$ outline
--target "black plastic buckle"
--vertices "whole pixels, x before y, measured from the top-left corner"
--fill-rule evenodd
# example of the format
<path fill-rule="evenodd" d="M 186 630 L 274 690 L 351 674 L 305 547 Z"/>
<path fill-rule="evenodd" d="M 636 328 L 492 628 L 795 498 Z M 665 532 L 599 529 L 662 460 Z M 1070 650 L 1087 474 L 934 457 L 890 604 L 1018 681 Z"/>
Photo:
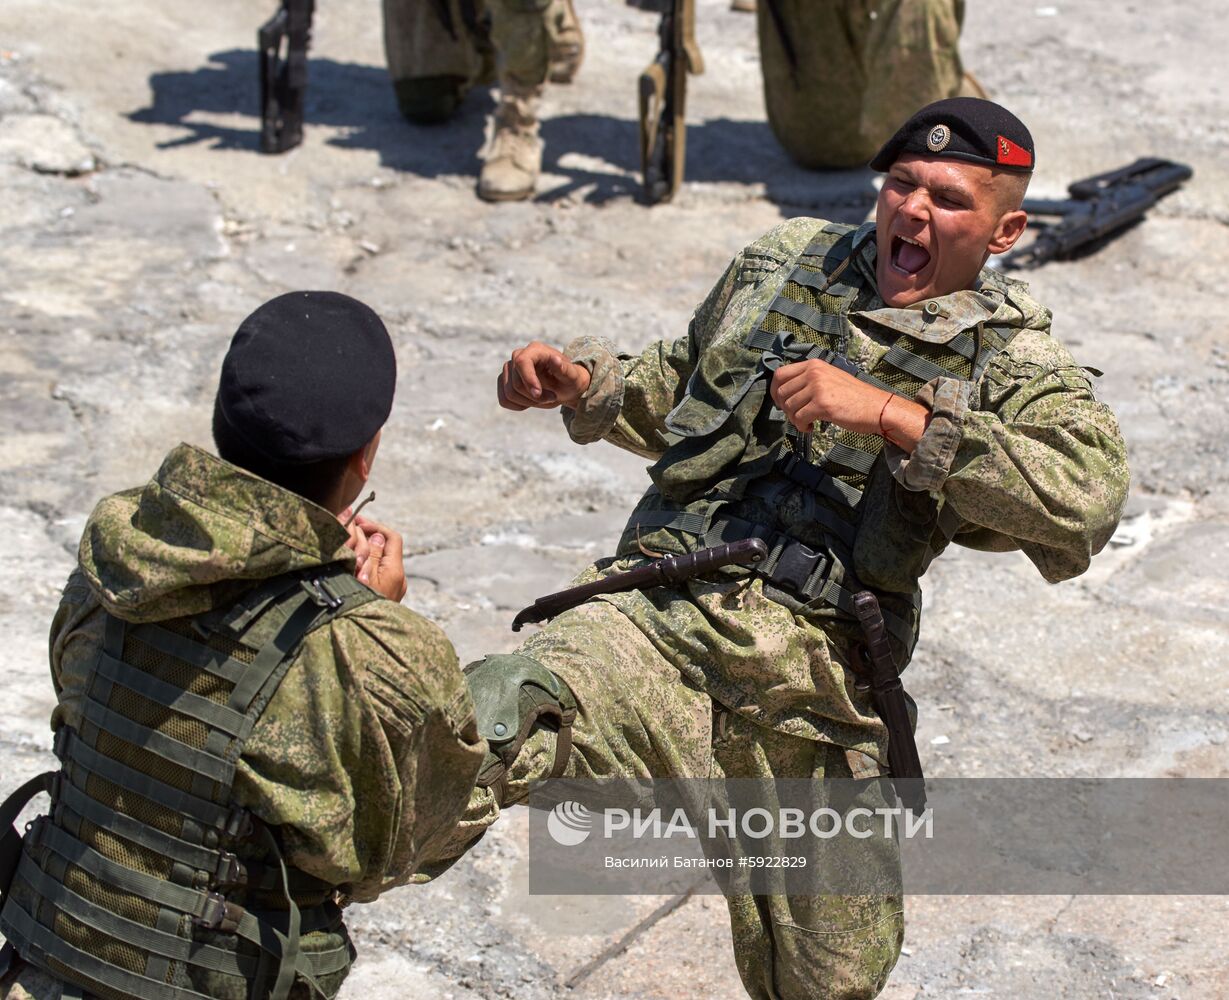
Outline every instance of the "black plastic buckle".
<path fill-rule="evenodd" d="M 61 725 L 56 731 L 53 738 L 53 752 L 57 758 L 63 760 L 71 735 L 71 728 L 67 725 Z"/>
<path fill-rule="evenodd" d="M 805 459 L 798 452 L 792 452 L 779 459 L 778 472 L 783 476 L 796 484 L 812 490 L 816 489 L 823 478 L 824 473 L 818 466 Z"/>
<path fill-rule="evenodd" d="M 228 816 L 223 831 L 226 836 L 235 839 L 245 839 L 251 836 L 254 831 L 254 825 L 250 811 L 235 805 Z"/>
<path fill-rule="evenodd" d="M 241 906 L 229 902 L 219 892 L 204 893 L 201 912 L 192 918 L 195 926 L 231 934 L 238 929 L 239 923 L 245 912 Z"/>
<path fill-rule="evenodd" d="M 218 863 L 212 880 L 215 887 L 230 887 L 245 886 L 248 878 L 247 868 L 239 861 L 236 855 L 230 852 L 224 851 L 219 854 Z"/>
<path fill-rule="evenodd" d="M 826 561 L 826 557 L 821 553 L 800 542 L 794 542 L 786 546 L 771 574 L 771 578 L 774 583 L 787 586 L 800 596 L 805 597 L 807 584 L 814 574 Z"/>
<path fill-rule="evenodd" d="M 335 611 L 339 610 L 344 604 L 344 600 L 329 589 L 325 580 L 321 578 L 313 578 L 307 582 L 308 593 L 317 604 L 330 610 Z"/>

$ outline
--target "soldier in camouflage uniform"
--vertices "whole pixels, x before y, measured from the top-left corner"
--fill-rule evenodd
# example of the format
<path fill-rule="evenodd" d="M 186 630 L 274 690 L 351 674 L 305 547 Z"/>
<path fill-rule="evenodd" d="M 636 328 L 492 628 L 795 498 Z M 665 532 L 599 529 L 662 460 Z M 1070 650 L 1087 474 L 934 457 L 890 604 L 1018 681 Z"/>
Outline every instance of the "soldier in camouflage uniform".
<path fill-rule="evenodd" d="M 491 141 L 485 152 L 477 189 L 480 197 L 492 201 L 521 200 L 532 196 L 541 167 L 542 142 L 539 136 L 538 107 L 547 81 L 567 83 L 575 76 L 583 56 L 583 39 L 571 0 L 487 0 L 491 15 L 491 37 L 497 56 L 499 102 L 494 117 Z"/>
<path fill-rule="evenodd" d="M 979 84 L 963 69 L 958 43 L 964 16 L 965 0 L 836 0 L 817 4 L 811 0 L 765 0 L 757 5 L 758 32 L 768 120 L 779 141 L 796 162 L 809 168 L 845 168 L 862 166 L 887 139 L 904 116 L 928 103 L 960 94 L 986 97 Z"/>
<path fill-rule="evenodd" d="M 51 719 L 62 769 L 33 782 L 5 804 L 0 927 L 8 941 L 4 965 L 21 956 L 0 984 L 3 998 L 58 997 L 64 981 L 103 997 L 230 998 L 334 996 L 355 958 L 339 904 L 371 900 L 434 859 L 463 810 L 485 751 L 453 647 L 437 627 L 397 603 L 406 591 L 399 535 L 362 517 L 349 532 L 338 521 L 369 475 L 395 386 L 395 358 L 383 323 L 364 305 L 334 293 L 291 293 L 263 306 L 243 323 L 225 360 L 213 425 L 221 458 L 186 444 L 172 450 L 151 482 L 102 500 L 89 520 L 51 632 L 51 669 L 58 700 Z M 22 839 L 7 830 L 24 796 L 50 790 L 53 808 Z"/>
<path fill-rule="evenodd" d="M 1016 117 L 988 101 L 960 97 L 930 105 L 900 128 L 871 164 L 886 173 L 874 223 L 853 227 L 795 218 L 742 250 L 695 313 L 686 335 L 629 356 L 598 337 L 582 336 L 561 352 L 539 343 L 514 352 L 500 379 L 500 404 L 513 410 L 559 406 L 573 441 L 604 440 L 652 460 L 652 485 L 632 514 L 615 558 L 592 565 L 582 579 L 645 565 L 645 551 L 684 553 L 746 537 L 764 538 L 771 555 L 753 571 L 730 569 L 669 586 L 602 596 L 557 617 L 512 654 L 491 656 L 467 669 L 482 731 L 493 748 L 454 851 L 545 776 L 817 779 L 872 776 L 887 768 L 887 733 L 859 680 L 863 637 L 851 612 L 851 592 L 870 588 L 880 600 L 897 666 L 907 663 L 917 638 L 921 606 L 919 576 L 949 542 L 992 551 L 1022 550 L 1049 582 L 1077 576 L 1109 538 L 1122 511 L 1129 481 L 1124 444 L 1112 412 L 1096 399 L 1087 373 L 1050 334 L 1050 314 L 1017 282 L 983 267 L 990 254 L 1008 251 L 1027 223 L 1019 205 L 1033 164 L 1032 140 Z M 883 989 L 904 937 L 899 895 L 754 895 L 735 891 L 727 895 L 739 972 L 754 998 L 866 998 Z M 900 862 L 892 841 L 875 840 L 863 863 L 890 879 Z M 536 727 L 491 727 L 511 700 Z"/>

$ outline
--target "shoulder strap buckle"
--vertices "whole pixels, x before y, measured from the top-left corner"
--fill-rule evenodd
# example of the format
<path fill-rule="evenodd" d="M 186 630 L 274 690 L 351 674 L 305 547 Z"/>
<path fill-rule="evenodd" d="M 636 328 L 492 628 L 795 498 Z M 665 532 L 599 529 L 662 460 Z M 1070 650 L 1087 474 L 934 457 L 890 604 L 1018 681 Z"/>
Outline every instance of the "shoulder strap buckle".
<path fill-rule="evenodd" d="M 312 600 L 318 605 L 332 611 L 336 611 L 342 608 L 344 600 L 329 587 L 327 579 L 323 577 L 313 577 L 304 581 L 304 586 Z"/>

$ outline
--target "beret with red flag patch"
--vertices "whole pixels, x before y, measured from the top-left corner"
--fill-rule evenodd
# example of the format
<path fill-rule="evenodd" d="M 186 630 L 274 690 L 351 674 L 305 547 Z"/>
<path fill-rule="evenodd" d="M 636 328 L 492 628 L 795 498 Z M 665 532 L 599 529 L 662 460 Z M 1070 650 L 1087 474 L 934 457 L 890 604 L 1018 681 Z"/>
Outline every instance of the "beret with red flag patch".
<path fill-rule="evenodd" d="M 908 153 L 974 162 L 1009 171 L 1028 173 L 1034 169 L 1034 146 L 1030 132 L 1015 115 L 992 101 L 969 97 L 957 97 L 935 102 L 924 107 L 907 120 L 884 145 L 870 162 L 870 168 L 885 173 L 901 155 Z"/>

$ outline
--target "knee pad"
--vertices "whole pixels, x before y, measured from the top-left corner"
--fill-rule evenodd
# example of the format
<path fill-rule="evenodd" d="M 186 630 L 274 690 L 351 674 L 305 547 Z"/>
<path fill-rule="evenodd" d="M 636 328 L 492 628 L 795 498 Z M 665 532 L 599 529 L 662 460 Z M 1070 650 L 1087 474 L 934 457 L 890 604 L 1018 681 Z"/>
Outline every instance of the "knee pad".
<path fill-rule="evenodd" d="M 571 727 L 577 713 L 576 701 L 569 687 L 537 660 L 518 654 L 495 654 L 468 665 L 464 672 L 475 708 L 479 734 L 488 741 L 489 751 L 476 780 L 480 788 L 496 785 L 512 765 L 525 742 L 535 729 L 544 729 L 558 733 L 554 761 L 547 777 L 558 777 L 564 771 L 571 748 Z"/>

